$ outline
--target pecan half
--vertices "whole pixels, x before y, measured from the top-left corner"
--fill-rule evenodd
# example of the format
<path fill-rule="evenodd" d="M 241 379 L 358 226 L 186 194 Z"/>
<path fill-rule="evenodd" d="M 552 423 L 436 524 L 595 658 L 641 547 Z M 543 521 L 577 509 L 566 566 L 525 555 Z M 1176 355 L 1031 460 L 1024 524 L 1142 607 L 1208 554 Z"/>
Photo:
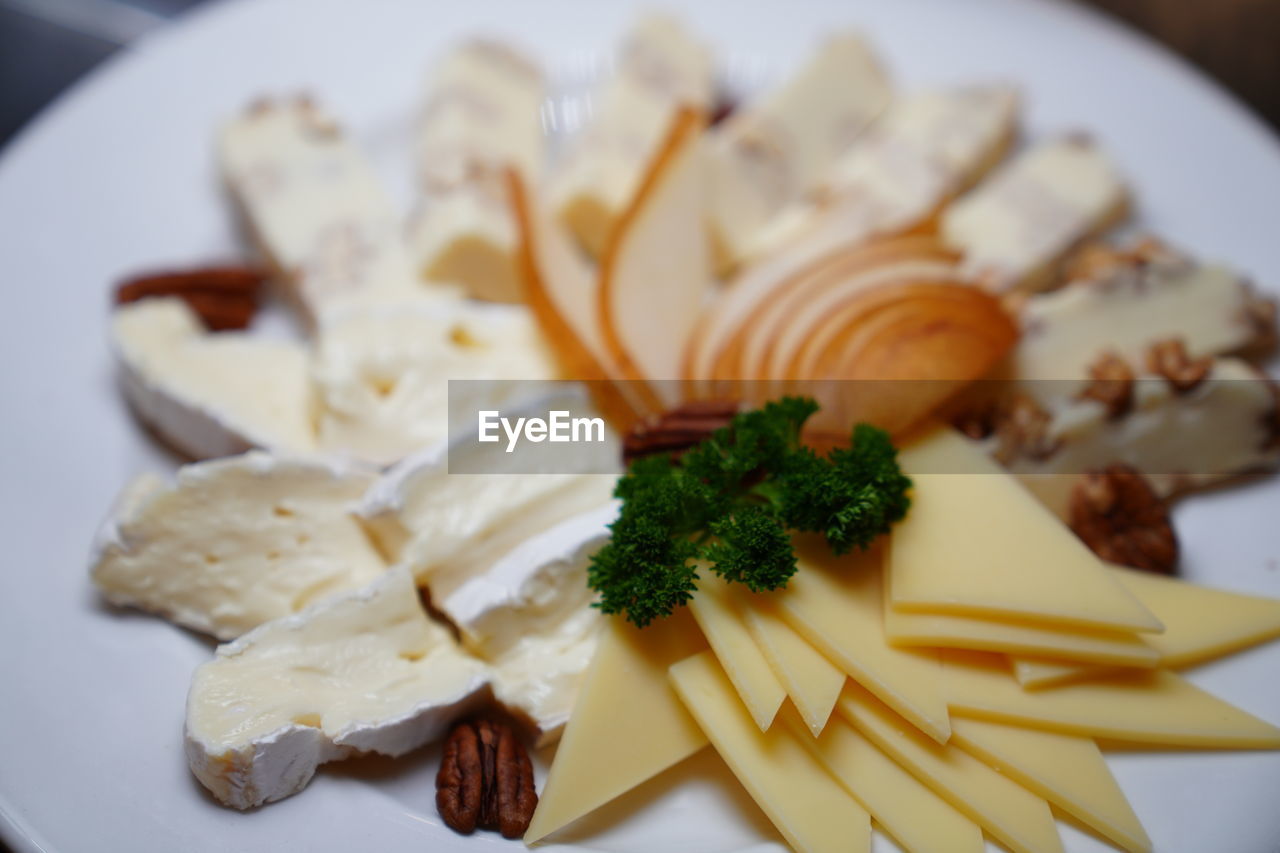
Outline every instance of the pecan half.
<path fill-rule="evenodd" d="M 246 328 L 256 312 L 258 305 L 258 295 L 265 277 L 260 270 L 241 266 L 218 266 L 138 276 L 127 280 L 118 285 L 115 291 L 115 304 L 125 304 L 152 297 L 178 297 L 183 299 L 210 331 L 217 331 Z"/>
<path fill-rule="evenodd" d="M 1177 394 L 1187 393 L 1196 387 L 1208 377 L 1212 370 L 1213 362 L 1211 356 L 1192 360 L 1187 352 L 1184 341 L 1180 338 L 1172 338 L 1152 343 L 1146 354 L 1147 366 L 1150 371 L 1163 377 Z"/>
<path fill-rule="evenodd" d="M 1277 303 L 1275 299 L 1250 292 L 1243 309 L 1243 319 L 1252 332 L 1254 340 L 1247 348 L 1251 353 L 1262 355 L 1270 354 L 1280 341 L 1280 333 L 1277 328 Z"/>
<path fill-rule="evenodd" d="M 470 834 L 476 829 L 497 829 L 506 838 L 519 838 L 527 829 L 537 803 L 530 758 L 526 750 L 510 727 L 496 721 L 481 719 L 461 723 L 455 726 L 444 744 L 442 762 L 437 777 L 436 803 L 439 813 L 447 825 L 459 833 Z"/>
<path fill-rule="evenodd" d="M 1130 466 L 1117 464 L 1105 469 L 1084 474 L 1074 487 L 1069 506 L 1069 523 L 1074 531 L 1097 556 L 1106 561 L 1158 573 L 1173 574 L 1178 560 L 1179 548 L 1165 502 L 1157 495 L 1146 477 Z"/>
<path fill-rule="evenodd" d="M 1078 395 L 1080 399 L 1092 399 L 1106 407 L 1108 418 L 1117 419 L 1128 413 L 1132 406 L 1134 393 L 1134 372 L 1127 362 L 1114 352 L 1104 352 L 1088 369 L 1090 384 Z"/>
<path fill-rule="evenodd" d="M 707 401 L 690 401 L 663 414 L 638 423 L 623 439 L 623 462 L 628 465 L 635 459 L 660 453 L 673 453 L 678 456 L 710 437 L 716 430 L 728 425 L 741 408 L 737 401 L 711 400 Z"/>

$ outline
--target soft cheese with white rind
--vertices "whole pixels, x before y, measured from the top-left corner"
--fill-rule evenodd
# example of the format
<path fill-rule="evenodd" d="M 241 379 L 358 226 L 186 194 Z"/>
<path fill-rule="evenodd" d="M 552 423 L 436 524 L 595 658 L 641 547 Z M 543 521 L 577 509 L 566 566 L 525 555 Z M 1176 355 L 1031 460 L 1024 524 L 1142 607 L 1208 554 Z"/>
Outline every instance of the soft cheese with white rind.
<path fill-rule="evenodd" d="M 197 463 L 181 468 L 173 484 L 145 474 L 127 488 L 111 518 L 100 531 L 91 563 L 92 579 L 109 601 L 158 613 L 180 625 L 229 640 L 261 624 L 298 611 L 321 598 L 365 585 L 385 571 L 386 563 L 352 512 L 353 505 L 374 480 L 374 473 L 362 467 L 332 460 L 282 457 L 256 451 L 240 456 Z"/>
<path fill-rule="evenodd" d="M 1126 193 L 1112 165 L 1089 140 L 1078 137 L 1064 137 L 1035 145 L 999 170 L 975 190 L 949 207 L 941 218 L 941 233 L 946 242 L 965 252 L 967 269 L 992 291 L 1042 290 L 1053 286 L 1058 265 L 1075 245 L 1116 222 L 1125 213 Z"/>
<path fill-rule="evenodd" d="M 708 168 L 710 222 L 721 268 L 735 267 L 762 228 L 787 205 L 809 195 L 823 183 L 836 159 L 845 151 L 890 101 L 890 86 L 865 41 L 855 33 L 839 33 L 828 38 L 793 77 L 736 112 L 711 133 Z"/>
<path fill-rule="evenodd" d="M 112 315 L 111 337 L 124 393 L 139 417 L 168 444 L 195 459 L 233 455 L 257 447 L 289 452 L 309 452 L 316 449 L 315 433 L 309 417 L 312 400 L 305 347 L 289 341 L 269 339 L 240 332 L 207 333 L 192 310 L 180 299 L 148 299 L 119 307 Z"/>
<path fill-rule="evenodd" d="M 578 134 L 550 185 L 551 206 L 577 239 L 593 255 L 600 255 L 619 215 L 630 202 L 640 184 L 645 164 L 651 159 L 677 108 L 683 104 L 706 110 L 712 96 L 712 61 L 709 51 L 682 28 L 674 18 L 650 13 L 637 22 L 620 47 L 615 74 L 593 98 L 590 123 Z"/>
<path fill-rule="evenodd" d="M 364 752 L 400 756 L 438 737 L 451 720 L 464 713 L 486 693 L 486 665 L 458 649 L 447 629 L 427 618 L 409 573 L 394 569 L 364 589 L 322 602 L 303 612 L 262 626 L 218 650 L 214 659 L 196 670 L 187 701 L 185 751 L 192 771 L 221 803 L 247 809 L 291 795 L 307 785 L 318 765 Z"/>
<path fill-rule="evenodd" d="M 291 101 L 258 103 L 223 128 L 218 149 L 221 170 L 249 225 L 253 237 L 290 290 L 291 296 L 313 322 L 336 307 L 356 303 L 394 302 L 432 292 L 418 282 L 404 247 L 399 216 L 368 162 L 331 118 L 305 98 Z"/>
<path fill-rule="evenodd" d="M 519 380 L 548 380 L 557 378 L 557 368 L 531 315 L 522 307 L 455 303 L 447 305 L 419 300 L 400 304 L 364 307 L 332 313 L 320 327 L 310 370 L 316 393 L 319 442 L 323 448 L 381 464 L 392 464 L 420 449 L 449 437 L 449 380 L 472 380 L 462 395 L 492 402 L 497 409 L 521 392 Z"/>
<path fill-rule="evenodd" d="M 408 243 L 424 278 L 463 284 L 471 296 L 494 301 L 519 302 L 523 298 L 515 267 L 516 227 L 504 190 L 504 169 L 515 168 L 528 182 L 536 179 L 541 169 L 546 139 L 541 119 L 546 87 L 540 67 L 511 46 L 487 39 L 473 39 L 458 46 L 433 70 L 426 103 L 419 124 L 416 155 L 423 196 L 408 226 Z"/>

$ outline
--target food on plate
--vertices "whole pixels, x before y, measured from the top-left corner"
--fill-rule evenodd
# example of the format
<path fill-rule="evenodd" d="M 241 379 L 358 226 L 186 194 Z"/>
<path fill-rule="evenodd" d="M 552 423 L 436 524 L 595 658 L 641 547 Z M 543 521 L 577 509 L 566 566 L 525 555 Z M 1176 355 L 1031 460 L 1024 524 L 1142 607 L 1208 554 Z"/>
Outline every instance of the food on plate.
<path fill-rule="evenodd" d="M 639 18 L 617 52 L 614 74 L 593 97 L 591 118 L 569 147 L 549 186 L 551 208 L 589 254 L 597 257 L 602 253 L 619 217 L 639 188 L 646 165 L 652 158 L 679 107 L 684 106 L 706 112 L 712 100 L 712 58 L 708 50 L 674 18 L 651 13 Z"/>
<path fill-rule="evenodd" d="M 92 578 L 107 600 L 157 613 L 183 626 L 228 640 L 269 621 L 294 613 L 327 596 L 363 586 L 386 571 L 386 562 L 354 514 L 353 506 L 376 479 L 373 470 L 336 460 L 278 456 L 258 451 L 181 467 L 172 485 L 156 475 L 143 475 L 127 486 L 98 536 L 91 562 Z"/>
<path fill-rule="evenodd" d="M 890 85 L 866 42 L 856 33 L 839 33 L 828 37 L 792 77 L 734 112 L 712 130 L 708 150 L 708 210 L 719 269 L 732 270 L 742 260 L 762 229 L 786 206 L 808 198 L 825 183 L 838 157 L 855 141 L 890 102 Z"/>
<path fill-rule="evenodd" d="M 468 294 L 484 300 L 518 303 L 524 299 L 515 264 L 516 227 L 504 188 L 504 170 L 514 168 L 528 181 L 535 181 L 542 171 L 545 143 L 541 114 L 547 88 L 539 65 L 509 45 L 489 39 L 472 39 L 451 50 L 432 72 L 418 128 L 415 154 L 422 191 L 417 210 L 409 217 L 407 241 L 423 278 L 464 285 Z"/>
<path fill-rule="evenodd" d="M 310 420 L 313 393 L 308 378 L 307 351 L 301 344 L 238 332 L 207 333 L 196 313 L 179 298 L 146 299 L 117 307 L 112 315 L 111 338 L 123 392 L 139 418 L 164 441 L 187 456 L 197 459 L 235 454 L 256 447 L 289 452 L 313 451 L 317 444 Z"/>
<path fill-rule="evenodd" d="M 395 568 L 365 588 L 317 603 L 300 613 L 265 624 L 218 649 L 213 659 L 196 669 L 188 696 L 185 734 L 187 759 L 193 773 L 221 803 L 245 809 L 290 796 L 308 785 L 318 765 L 368 751 L 397 757 L 439 736 L 450 721 L 478 705 L 487 689 L 486 665 L 458 649 L 448 629 L 427 617 L 409 572 Z"/>
<path fill-rule="evenodd" d="M 164 297 L 180 297 L 198 316 L 208 331 L 240 330 L 248 327 L 258 307 L 259 293 L 265 277 L 261 271 L 250 267 L 229 265 L 197 268 L 135 276 L 117 286 L 115 294 L 115 304 L 126 304 L 149 298 Z"/>
<path fill-rule="evenodd" d="M 1067 254 L 1080 243 L 1117 223 L 1127 211 L 1127 194 L 1111 163 L 1087 137 L 1068 136 L 1036 144 L 996 171 L 990 179 L 949 207 L 942 215 L 940 229 L 945 242 L 964 252 L 966 269 L 993 292 L 1045 290 L 1058 283 L 1056 275 Z"/>
<path fill-rule="evenodd" d="M 480 719 L 457 724 L 446 740 L 437 781 L 437 808 L 447 826 L 463 834 L 470 834 L 477 828 L 498 830 L 505 838 L 519 838 L 526 831 L 537 801 L 531 761 L 525 748 L 511 728 L 498 721 Z"/>
<path fill-rule="evenodd" d="M 260 100 L 222 130 L 219 147 L 220 166 L 228 186 L 246 220 L 252 237 L 297 306 L 315 323 L 334 306 L 392 301 L 433 291 L 418 282 L 402 241 L 399 217 L 369 164 L 331 117 L 306 97 L 285 101 Z"/>

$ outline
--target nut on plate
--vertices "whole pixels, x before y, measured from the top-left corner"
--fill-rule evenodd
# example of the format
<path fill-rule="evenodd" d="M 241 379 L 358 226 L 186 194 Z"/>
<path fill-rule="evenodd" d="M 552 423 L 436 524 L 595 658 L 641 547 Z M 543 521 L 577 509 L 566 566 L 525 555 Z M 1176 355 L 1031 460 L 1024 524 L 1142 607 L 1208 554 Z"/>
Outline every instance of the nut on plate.
<path fill-rule="evenodd" d="M 1153 343 L 1147 351 L 1147 366 L 1151 372 L 1163 377 L 1176 393 L 1186 393 L 1192 390 L 1207 378 L 1212 370 L 1214 360 L 1210 357 L 1191 359 L 1181 338 L 1171 338 Z"/>
<path fill-rule="evenodd" d="M 444 744 L 441 767 L 437 775 L 436 806 L 445 823 L 459 833 L 469 834 L 477 829 L 497 829 L 505 838 L 520 838 L 527 829 L 537 804 L 531 761 L 524 746 L 510 727 L 494 720 L 479 719 L 460 723 L 454 727 Z"/>
<path fill-rule="evenodd" d="M 1080 399 L 1091 399 L 1103 405 L 1109 418 L 1117 419 L 1128 413 L 1133 406 L 1135 376 L 1132 368 L 1124 359 L 1114 352 L 1104 352 L 1088 369 L 1090 383 L 1079 394 Z"/>
<path fill-rule="evenodd" d="M 183 299 L 210 331 L 237 330 L 247 327 L 258 307 L 258 293 L 266 277 L 260 270 L 243 266 L 216 266 L 136 276 L 119 284 L 115 292 L 115 303 L 119 305 L 155 297 L 177 297 Z"/>
<path fill-rule="evenodd" d="M 1069 521 L 1072 529 L 1098 557 L 1109 562 L 1164 574 L 1173 574 L 1177 565 L 1179 549 L 1166 504 L 1155 492 L 1149 480 L 1137 470 L 1127 465 L 1116 464 L 1105 469 L 1084 474 L 1074 487 L 1069 507 Z"/>
<path fill-rule="evenodd" d="M 623 438 L 623 462 L 628 465 L 635 459 L 661 453 L 681 454 L 707 439 L 718 429 L 728 426 L 740 409 L 738 401 L 709 400 L 687 402 L 658 416 L 654 416 L 639 423 Z"/>

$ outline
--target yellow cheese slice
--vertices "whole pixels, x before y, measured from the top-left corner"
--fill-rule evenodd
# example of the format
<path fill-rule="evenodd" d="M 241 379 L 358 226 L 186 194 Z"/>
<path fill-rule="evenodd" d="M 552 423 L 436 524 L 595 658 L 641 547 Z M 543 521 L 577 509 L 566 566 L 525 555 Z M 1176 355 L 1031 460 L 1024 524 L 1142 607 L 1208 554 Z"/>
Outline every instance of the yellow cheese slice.
<path fill-rule="evenodd" d="M 956 715 L 1001 721 L 1092 737 L 1190 747 L 1223 748 L 1280 748 L 1280 729 L 1215 697 L 1168 670 L 1123 673 L 1103 679 L 1060 686 L 1050 690 L 1024 691 L 1016 682 L 1002 658 L 976 653 L 947 652 L 944 685 L 949 707 Z"/>
<path fill-rule="evenodd" d="M 883 627 L 882 553 L 878 550 L 835 557 L 824 541 L 803 537 L 796 537 L 799 567 L 786 589 L 770 594 L 780 607 L 785 620 L 827 658 L 936 741 L 944 743 L 951 734 L 945 702 L 940 689 L 940 661 L 936 651 L 893 647 L 886 641 Z"/>
<path fill-rule="evenodd" d="M 699 573 L 698 588 L 688 605 L 704 635 L 755 722 L 762 731 L 768 730 L 788 693 L 749 631 L 739 611 L 729 599 L 728 583 L 703 566 Z"/>
<path fill-rule="evenodd" d="M 842 671 L 829 661 L 784 621 L 776 603 L 765 596 L 754 595 L 739 586 L 733 589 L 733 597 L 741 612 L 748 629 L 813 735 L 820 734 L 832 713 L 846 677 Z"/>
<path fill-rule="evenodd" d="M 961 748 L 982 759 L 1012 779 L 1088 825 L 1126 850 L 1143 853 L 1151 850 L 1151 841 L 1111 773 L 1097 744 L 1089 738 L 957 717 L 953 722 L 953 740 Z"/>
<path fill-rule="evenodd" d="M 706 651 L 671 666 L 670 678 L 682 700 L 733 773 L 795 851 L 870 851 L 870 816 L 864 808 L 848 794 L 784 725 L 762 733 L 746 712 L 736 692 L 712 653 Z"/>
<path fill-rule="evenodd" d="M 863 688 L 851 682 L 846 685 L 838 704 L 838 712 L 876 745 L 941 797 L 1016 853 L 1046 853 L 1063 849 L 1047 802 L 954 745 L 941 745 L 924 736 Z"/>
<path fill-rule="evenodd" d="M 784 708 L 782 716 L 789 726 L 802 734 L 799 738 L 884 829 L 908 851 L 947 851 L 951 853 L 983 853 L 986 849 L 981 828 L 928 788 L 844 720 L 837 718 L 816 738 L 808 737 L 798 716 Z"/>
<path fill-rule="evenodd" d="M 672 616 L 639 630 L 619 617 L 611 617 L 602 630 L 598 647 L 589 667 L 524 840 L 531 844 L 558 830 L 701 749 L 708 742 L 671 687 L 666 673 L 671 664 L 705 649 L 706 643 L 691 616 L 679 609 Z"/>
<path fill-rule="evenodd" d="M 900 456 L 902 466 L 914 479 L 911 510 L 891 532 L 888 559 L 894 607 L 898 610 L 1004 616 L 1060 625 L 1075 625 L 1114 630 L 1159 631 L 1162 625 L 1112 575 L 1064 523 L 1047 510 L 979 447 L 948 428 L 937 428 L 912 444 Z"/>
<path fill-rule="evenodd" d="M 1164 576 L 1113 566 L 1113 574 L 1166 626 L 1163 633 L 1144 638 L 1159 656 L 1159 665 L 1168 668 L 1180 668 L 1203 662 L 1280 636 L 1280 600 L 1246 595 L 1200 586 Z M 1052 654 L 1053 660 L 1039 660 L 1022 657 L 1013 658 L 1015 675 L 1023 687 L 1042 687 L 1108 674 L 1109 669 L 1076 666 L 1058 659 L 1062 655 Z"/>

